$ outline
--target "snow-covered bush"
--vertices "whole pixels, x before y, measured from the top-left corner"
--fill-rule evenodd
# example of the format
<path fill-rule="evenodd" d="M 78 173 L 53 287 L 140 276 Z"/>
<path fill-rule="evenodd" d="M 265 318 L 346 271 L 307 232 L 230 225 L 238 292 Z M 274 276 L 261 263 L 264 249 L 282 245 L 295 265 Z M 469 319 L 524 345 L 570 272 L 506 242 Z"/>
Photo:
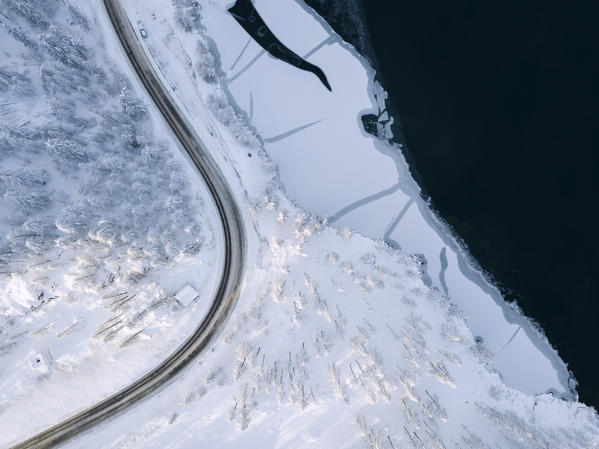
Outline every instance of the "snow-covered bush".
<path fill-rule="evenodd" d="M 203 40 L 199 39 L 197 42 L 197 52 L 198 54 L 196 66 L 196 70 L 204 81 L 210 84 L 214 84 L 218 81 L 219 77 L 213 53 L 208 44 Z"/>
<path fill-rule="evenodd" d="M 35 27 L 38 27 L 43 29 L 47 28 L 49 24 L 44 17 L 47 15 L 52 14 L 53 10 L 51 4 L 56 2 L 53 0 L 42 1 L 28 0 L 5 0 L 5 5 L 9 7 Z M 43 8 L 43 10 L 39 9 Z"/>
<path fill-rule="evenodd" d="M 199 0 L 174 0 L 175 14 L 176 19 L 187 32 L 201 29 L 201 6 Z"/>
<path fill-rule="evenodd" d="M 228 127 L 238 142 L 251 147 L 259 144 L 259 140 L 255 131 L 251 130 L 237 114 L 224 95 L 220 94 L 209 94 L 207 103 L 209 107 L 219 121 Z"/>
<path fill-rule="evenodd" d="M 233 108 L 229 103 L 225 97 L 221 95 L 211 94 L 208 98 L 208 105 L 218 120 L 226 126 L 229 126 L 239 120 Z"/>

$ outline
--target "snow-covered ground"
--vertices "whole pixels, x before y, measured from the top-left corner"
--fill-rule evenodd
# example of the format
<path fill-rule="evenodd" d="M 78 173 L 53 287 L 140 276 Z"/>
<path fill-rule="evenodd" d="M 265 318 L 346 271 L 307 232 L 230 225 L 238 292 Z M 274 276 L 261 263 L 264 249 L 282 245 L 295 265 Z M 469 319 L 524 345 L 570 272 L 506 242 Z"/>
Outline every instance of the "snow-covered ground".
<path fill-rule="evenodd" d="M 0 65 L 0 425 L 0 445 L 45 428 L 125 386 L 167 357 L 196 327 L 210 303 L 221 269 L 220 237 L 216 217 L 198 174 L 178 150 L 153 106 L 138 96 L 145 95 L 123 58 L 113 58 L 121 49 L 113 37 L 103 9 L 86 2 L 80 11 L 62 1 L 36 2 L 2 1 L 0 35 L 2 58 Z M 198 290 L 201 298 L 184 305 L 173 296 L 188 283 Z"/>
<path fill-rule="evenodd" d="M 211 347 L 162 390 L 122 414 L 69 443 L 67 447 L 141 448 L 250 447 L 283 448 L 314 447 L 355 448 L 599 448 L 599 418 L 593 409 L 543 392 L 548 388 L 568 392 L 546 350 L 537 350 L 525 321 L 509 347 L 519 345 L 530 353 L 526 364 L 512 358 L 502 365 L 497 336 L 481 329 L 511 325 L 509 310 L 489 296 L 488 304 L 478 300 L 482 283 L 457 282 L 470 272 L 426 211 L 399 152 L 361 132 L 360 112 L 373 110 L 371 76 L 358 58 L 335 38 L 309 57 L 324 69 L 334 89 L 330 95 L 314 77 L 263 55 L 238 78 L 234 75 L 252 60 L 247 54 L 234 63 L 249 39 L 225 10 L 231 2 L 209 0 L 199 3 L 189 0 L 130 0 L 124 5 L 155 67 L 228 178 L 245 216 L 249 246 L 246 277 L 237 307 L 225 329 Z M 88 371 L 72 371 L 105 378 L 105 384 L 126 380 L 114 371 L 123 365 L 141 371 L 157 363 L 158 355 L 167 349 L 160 341 L 184 337 L 183 326 L 169 332 L 166 328 L 137 344 L 119 348 L 121 341 L 92 340 L 80 332 L 71 345 L 91 343 Z M 28 418 L 52 406 L 56 420 L 78 408 L 62 400 L 61 392 L 82 403 L 67 375 L 54 368 L 54 389 L 35 383 L 32 395 L 40 400 L 36 407 L 10 407 L 0 412 L 1 445 L 44 426 Z M 292 0 L 256 0 L 256 6 L 286 44 L 300 53 L 304 45 L 316 46 L 327 27 Z M 85 42 L 106 45 L 95 57 L 113 56 L 104 67 L 116 66 L 129 78 L 137 97 L 144 94 L 130 74 L 99 0 L 84 4 L 90 27 Z M 208 274 L 209 257 L 218 258 L 218 243 L 203 246 L 199 255 L 206 263 L 177 278 L 201 287 Z M 399 194 L 405 203 L 370 209 L 369 229 L 343 219 Z M 148 325 L 191 317 L 192 313 L 163 307 L 148 317 Z M 144 131 L 169 139 L 154 110 L 147 104 L 149 124 Z M 369 202 L 343 215 L 340 211 L 350 203 L 386 189 L 391 193 Z M 25 316 L 5 325 L 12 336 L 16 321 L 28 332 L 21 345 L 33 345 L 35 341 Z M 172 274 L 189 267 L 185 265 L 160 265 L 162 283 Z M 207 238 L 219 239 L 207 219 L 200 226 Z M 476 323 L 476 308 L 480 302 L 489 320 Z M 0 353 L 1 372 L 11 374 L 13 367 Z M 235 94 L 235 84 L 250 86 L 251 95 Z M 250 82 L 245 79 L 261 64 L 268 66 Z M 322 122 L 288 135 L 289 130 L 325 118 Z M 169 217 L 172 211 L 155 210 L 153 219 Z M 383 237 L 397 241 L 402 251 L 383 242 Z M 168 196 L 167 183 L 152 194 Z M 434 268 L 429 252 L 437 250 L 438 266 Z M 411 234 L 399 226 L 410 217 Z M 539 385 L 533 389 L 527 376 L 535 376 Z M 385 232 L 391 218 L 400 224 Z M 387 222 L 382 218 L 385 208 L 392 209 Z M 337 218 L 334 228 L 327 224 L 326 217 Z M 109 95 L 97 107 L 110 107 Z M 83 202 L 88 195 L 85 190 L 76 196 Z M 328 132 L 309 134 L 326 125 Z M 245 51 L 258 52 L 251 41 Z M 143 346 L 145 354 L 128 352 Z M 321 102 L 320 90 L 331 96 Z M 188 171 L 188 182 L 198 178 Z M 355 170 L 351 179 L 343 173 Z"/>

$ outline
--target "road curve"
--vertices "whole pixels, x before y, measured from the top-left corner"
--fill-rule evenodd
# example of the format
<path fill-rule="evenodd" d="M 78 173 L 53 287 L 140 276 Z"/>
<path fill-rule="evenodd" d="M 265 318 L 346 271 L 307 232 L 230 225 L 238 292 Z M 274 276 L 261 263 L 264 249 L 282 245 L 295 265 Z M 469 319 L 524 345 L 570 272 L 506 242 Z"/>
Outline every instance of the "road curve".
<path fill-rule="evenodd" d="M 212 305 L 205 318 L 195 331 L 177 350 L 158 366 L 129 386 L 91 407 L 17 445 L 13 448 L 47 448 L 61 444 L 120 412 L 152 393 L 171 379 L 202 351 L 206 348 L 225 323 L 234 307 L 238 297 L 243 274 L 245 242 L 242 220 L 230 189 L 217 165 L 185 116 L 170 97 L 147 57 L 119 0 L 103 0 L 107 12 L 130 63 L 170 127 L 204 179 L 215 204 L 222 227 L 224 238 L 224 267 Z"/>

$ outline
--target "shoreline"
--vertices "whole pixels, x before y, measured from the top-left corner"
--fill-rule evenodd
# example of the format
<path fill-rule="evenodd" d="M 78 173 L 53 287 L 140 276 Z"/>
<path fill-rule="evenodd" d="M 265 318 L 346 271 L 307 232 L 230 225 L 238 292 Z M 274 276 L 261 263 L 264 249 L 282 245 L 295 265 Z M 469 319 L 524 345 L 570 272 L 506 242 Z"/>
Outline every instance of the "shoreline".
<path fill-rule="evenodd" d="M 394 159 L 396 164 L 399 165 L 395 157 L 382 149 L 380 144 L 397 148 L 405 161 L 418 198 L 414 198 L 429 226 L 435 229 L 444 242 L 458 254 L 458 265 L 463 276 L 478 286 L 482 291 L 491 296 L 496 304 L 501 307 L 506 321 L 512 324 L 519 324 L 536 348 L 549 358 L 560 379 L 560 383 L 568 393 L 561 393 L 551 390 L 547 391 L 568 400 L 578 400 L 577 381 L 574 374 L 548 339 L 543 328 L 535 319 L 524 314 L 517 303 L 508 303 L 504 297 L 507 289 L 497 277 L 483 268 L 471 253 L 467 244 L 440 213 L 432 197 L 428 194 L 421 176 L 415 166 L 415 159 L 409 148 L 401 124 L 399 112 L 391 100 L 387 98 L 385 104 L 386 110 L 395 122 L 391 126 L 394 136 L 390 139 L 378 138 L 377 148 Z M 343 44 L 365 67 L 367 71 L 373 71 L 371 83 L 378 82 L 384 88 L 384 80 L 380 72 L 380 64 L 368 34 L 360 40 L 359 47 L 368 54 L 363 54 L 354 43 L 343 40 Z M 313 7 L 314 1 L 295 0 L 309 13 L 343 39 L 347 36 L 346 32 L 333 27 L 325 17 L 321 16 L 319 11 Z M 369 34 L 361 0 L 355 0 L 356 9 L 359 13 L 360 28 Z M 370 85 L 368 91 L 373 91 Z M 350 20 L 349 26 L 353 25 Z"/>

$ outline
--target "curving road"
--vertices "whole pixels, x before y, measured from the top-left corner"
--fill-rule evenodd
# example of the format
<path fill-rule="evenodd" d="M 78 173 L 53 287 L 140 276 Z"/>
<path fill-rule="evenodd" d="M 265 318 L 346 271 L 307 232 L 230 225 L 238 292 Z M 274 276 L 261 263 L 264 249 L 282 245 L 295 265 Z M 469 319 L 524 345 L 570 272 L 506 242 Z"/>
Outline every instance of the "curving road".
<path fill-rule="evenodd" d="M 119 39 L 135 71 L 182 146 L 187 152 L 205 181 L 215 204 L 222 227 L 224 240 L 224 267 L 212 305 L 205 318 L 195 331 L 171 356 L 150 372 L 119 392 L 91 407 L 13 447 L 15 448 L 47 448 L 61 444 L 120 412 L 152 393 L 171 379 L 207 346 L 223 326 L 234 307 L 237 300 L 242 279 L 245 248 L 242 220 L 230 189 L 217 165 L 187 119 L 168 94 L 142 48 L 119 0 L 104 0 L 105 7 Z"/>

